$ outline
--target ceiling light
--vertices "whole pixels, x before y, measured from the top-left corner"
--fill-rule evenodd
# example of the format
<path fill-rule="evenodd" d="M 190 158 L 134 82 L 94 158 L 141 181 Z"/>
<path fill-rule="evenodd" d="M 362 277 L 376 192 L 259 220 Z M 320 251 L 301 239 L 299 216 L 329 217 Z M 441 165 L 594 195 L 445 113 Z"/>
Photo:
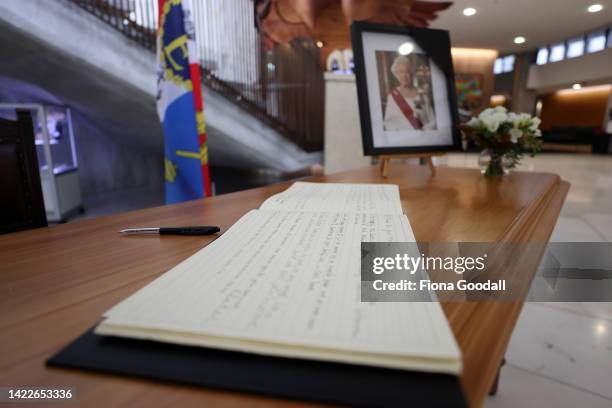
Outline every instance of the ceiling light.
<path fill-rule="evenodd" d="M 515 44 L 522 44 L 526 42 L 526 41 L 525 37 L 520 36 L 516 36 L 518 37 L 515 37 L 513 41 L 514 41 Z"/>
<path fill-rule="evenodd" d="M 572 89 L 577 90 L 578 90 L 582 88 L 582 85 L 579 83 L 575 83 L 572 85 Z"/>
<path fill-rule="evenodd" d="M 463 9 L 463 14 L 466 16 L 472 16 L 476 14 L 477 12 L 478 11 L 474 8 L 470 7 Z"/>
<path fill-rule="evenodd" d="M 592 13 L 596 13 L 602 10 L 603 8 L 604 7 L 600 4 L 591 4 L 587 9 L 588 12 Z"/>
<path fill-rule="evenodd" d="M 413 52 L 414 50 L 414 44 L 411 42 L 405 42 L 401 44 L 398 49 L 398 53 L 402 55 L 407 55 Z"/>
<path fill-rule="evenodd" d="M 324 45 L 324 43 L 322 41 L 318 40 L 317 42 L 316 40 L 316 45 L 318 48 L 322 48 Z"/>
<path fill-rule="evenodd" d="M 488 49 L 464 48 L 453 47 L 451 50 L 452 55 L 455 56 L 475 57 L 495 59 L 498 55 L 498 50 Z"/>

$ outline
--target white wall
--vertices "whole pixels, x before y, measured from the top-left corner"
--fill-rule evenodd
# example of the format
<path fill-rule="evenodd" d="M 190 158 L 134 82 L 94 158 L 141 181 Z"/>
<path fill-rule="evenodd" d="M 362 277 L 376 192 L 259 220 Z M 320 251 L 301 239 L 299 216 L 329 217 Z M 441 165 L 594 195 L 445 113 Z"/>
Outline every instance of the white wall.
<path fill-rule="evenodd" d="M 351 75 L 326 73 L 325 78 L 325 126 L 324 151 L 325 173 L 329 174 L 366 166 L 371 164 L 371 158 L 363 155 L 362 142 L 355 76 Z"/>
<path fill-rule="evenodd" d="M 601 83 L 612 82 L 612 47 L 598 52 L 584 55 L 579 57 L 542 65 L 531 65 L 529 71 L 527 85 L 528 89 L 544 92 L 562 88 L 568 88 L 574 83 L 600 84 Z"/>

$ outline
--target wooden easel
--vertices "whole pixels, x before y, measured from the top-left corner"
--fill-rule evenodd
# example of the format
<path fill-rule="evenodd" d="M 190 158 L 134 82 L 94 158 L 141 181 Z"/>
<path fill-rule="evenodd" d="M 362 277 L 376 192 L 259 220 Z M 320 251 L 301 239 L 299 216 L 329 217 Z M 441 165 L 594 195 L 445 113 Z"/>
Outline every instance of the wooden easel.
<path fill-rule="evenodd" d="M 430 170 L 432 178 L 436 173 L 435 167 L 432 161 L 432 157 L 436 156 L 440 156 L 444 154 L 444 152 L 431 152 L 429 153 L 410 153 L 406 154 L 386 155 L 379 156 L 381 176 L 384 178 L 388 178 L 389 167 L 389 163 L 391 159 L 392 159 L 424 158 Z"/>

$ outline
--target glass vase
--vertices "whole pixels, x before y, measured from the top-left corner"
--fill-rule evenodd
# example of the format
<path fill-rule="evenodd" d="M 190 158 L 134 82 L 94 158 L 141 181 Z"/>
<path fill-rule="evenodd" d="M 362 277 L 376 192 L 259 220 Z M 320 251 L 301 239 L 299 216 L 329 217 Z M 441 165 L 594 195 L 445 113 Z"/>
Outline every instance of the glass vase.
<path fill-rule="evenodd" d="M 496 177 L 507 175 L 509 173 L 508 164 L 504 158 L 503 154 L 492 149 L 484 149 L 480 154 L 478 161 L 478 165 L 481 171 L 485 176 Z"/>

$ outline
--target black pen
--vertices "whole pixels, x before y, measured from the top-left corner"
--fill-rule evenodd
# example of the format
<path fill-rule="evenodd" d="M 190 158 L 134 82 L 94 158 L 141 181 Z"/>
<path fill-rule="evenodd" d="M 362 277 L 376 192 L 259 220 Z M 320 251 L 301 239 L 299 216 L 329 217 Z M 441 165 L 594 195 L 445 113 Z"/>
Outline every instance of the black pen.
<path fill-rule="evenodd" d="M 131 228 L 120 230 L 119 233 L 124 234 L 148 234 L 171 235 L 209 235 L 214 234 L 220 231 L 220 228 L 215 226 L 189 226 L 185 227 L 164 227 L 142 228 Z"/>

